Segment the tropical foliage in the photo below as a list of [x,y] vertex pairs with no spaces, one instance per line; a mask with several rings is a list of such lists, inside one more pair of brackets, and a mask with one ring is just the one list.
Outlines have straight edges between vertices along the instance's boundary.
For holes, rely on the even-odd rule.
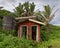
[[[2,18],[3,18],[3,16],[8,15],[11,16],[12,15],[12,16],[17,16],[17,17],[20,17],[20,16],[29,16],[29,15],[34,15],[34,8],[35,8],[35,6],[34,3],[29,3],[29,2],[26,2],[23,4],[20,3],[19,6],[15,8],[14,12],[13,13],[9,11],[5,10],[2,7],[0,7],[0,48],[60,48],[60,27],[54,26],[53,25],[50,25],[52,27],[50,28],[50,33],[48,33],[46,32],[46,29],[48,26],[46,27],[46,26],[43,26],[41,27],[41,42],[36,42],[37,41],[27,40],[27,39],[19,38],[16,36],[17,33],[15,33],[15,31],[7,31],[7,30],[2,30],[1,26],[2,27]],[[55,11],[52,13],[52,11],[49,5],[48,6],[44,6],[44,8],[45,10],[41,12],[40,10],[39,13],[36,14],[40,20],[40,21],[45,22],[46,24],[49,24],[49,23],[54,17],[55,16],[55,13],[56,11]],[[52,14],[51,13],[52,13]],[[39,15],[39,16],[38,15]]]
[[4,9],[2,8],[4,7],[0,7],[0,19],[4,17],[3,16],[9,15],[10,11],[8,11]]
[[16,8],[15,6],[14,12],[17,17],[26,16],[28,16],[33,15],[35,7],[35,4],[33,3],[26,2],[22,4],[20,2],[19,4]]
[[48,5],[46,6],[44,6],[44,11],[39,11],[37,14],[38,18],[41,18],[39,20],[45,23],[47,27],[47,32],[50,32],[49,28],[50,29],[49,23],[54,19],[55,15],[55,14],[57,11],[57,9],[53,11],[53,9]]

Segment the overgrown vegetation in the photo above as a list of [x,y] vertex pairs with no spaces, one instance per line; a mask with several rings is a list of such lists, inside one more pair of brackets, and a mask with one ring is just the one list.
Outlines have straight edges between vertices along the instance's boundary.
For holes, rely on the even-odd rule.
[[[16,36],[14,34],[15,31],[8,31],[6,30],[4,31],[0,29],[0,48],[52,48],[50,47],[55,48],[60,48],[60,27],[51,25],[51,26],[50,30],[51,29],[50,33],[47,33],[46,31],[46,27],[44,26],[41,27],[41,36],[42,40],[43,41],[39,42],[34,41],[21,38],[19,38]],[[2,24],[1,22],[0,26]],[[1,21],[2,23],[2,20]]]
[[46,33],[46,29],[44,30],[45,29],[41,29],[41,41],[48,41],[49,39],[49,35],[50,35],[47,31]]
[[[43,26],[41,27],[41,42],[36,42],[37,41],[27,40],[28,39],[18,38],[16,35],[17,35],[17,32],[15,33],[14,29],[13,31],[2,30],[2,18],[3,18],[3,16],[8,15],[11,16],[12,15],[12,16],[15,16],[17,14],[11,13],[8,11],[7,10],[3,10],[2,7],[0,7],[0,48],[60,48],[60,27],[57,26],[53,26],[52,24],[50,29],[50,33],[46,32],[46,26]],[[26,2],[26,4],[24,4],[25,8],[24,14],[22,14],[23,10],[21,10],[23,6],[23,5],[20,4],[18,7],[16,7],[15,13],[17,13],[19,17],[19,15],[29,15],[30,14],[30,15],[33,15],[34,14],[34,8],[35,8],[35,6],[34,3],[30,4],[30,7],[31,9],[29,9],[29,2]],[[48,15],[49,17],[50,13],[49,12],[50,10],[48,11],[49,6],[47,6],[48,7],[46,11],[47,13],[46,15]],[[26,13],[29,12],[28,14]],[[21,7],[20,9],[19,7]],[[20,12],[20,10],[22,11]],[[28,9],[27,8],[28,7]],[[17,12],[17,11],[19,11]],[[45,6],[46,7],[46,6]],[[33,9],[32,8],[33,8]],[[30,11],[30,12],[29,11]],[[55,14],[55,13],[54,13]],[[44,14],[45,15],[45,14]],[[40,18],[39,19],[40,19]],[[44,21],[45,21],[45,20]]]
[[[0,34],[0,48],[36,48],[36,44],[37,45],[35,42],[27,40],[22,38],[20,39],[21,38],[14,37],[11,35],[6,36],[5,34]],[[32,42],[33,42],[33,43],[32,44]]]
[[[48,34],[50,34],[48,39],[47,36],[46,31],[45,34],[42,30],[42,34],[44,34],[40,37],[43,37],[43,41],[39,42],[34,41],[21,38],[16,37],[18,36],[13,36],[13,34],[9,33],[7,32],[9,31],[4,31],[4,32],[0,30],[0,48],[51,48],[49,47],[56,48],[60,48],[59,45],[60,47],[60,27],[54,26],[51,25],[51,32]],[[44,30],[45,30],[45,29],[44,28]],[[46,36],[46,37],[45,38],[45,36]],[[46,38],[47,38],[47,39],[46,40]]]

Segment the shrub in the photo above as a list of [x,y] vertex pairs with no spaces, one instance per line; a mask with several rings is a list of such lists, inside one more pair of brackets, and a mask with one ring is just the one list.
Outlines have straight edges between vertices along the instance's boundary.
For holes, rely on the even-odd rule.
[[0,34],[0,42],[2,42],[4,40],[5,34]]
[[16,36],[17,33],[14,33],[17,31],[13,30],[11,31],[5,30],[0,30],[0,34],[4,34],[8,36],[10,34],[14,36]]
[[0,19],[0,30],[2,27],[2,19]]
[[37,48],[37,42],[31,41],[33,40],[28,40],[21,38],[14,37],[10,35],[6,36],[5,35],[1,35],[0,38],[1,36],[2,41],[0,41],[0,48]]
[[41,40],[44,41],[48,41],[49,37],[49,34],[47,32],[43,31],[41,33]]
[[48,41],[49,37],[49,33],[47,32],[46,31],[46,26],[42,26],[41,29],[41,40],[44,41]]

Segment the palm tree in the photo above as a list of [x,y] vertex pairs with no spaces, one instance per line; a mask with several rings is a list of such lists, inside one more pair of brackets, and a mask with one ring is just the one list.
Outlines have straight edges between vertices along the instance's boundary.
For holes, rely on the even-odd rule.
[[35,5],[33,1],[31,5],[30,3],[30,10],[32,16],[34,13]]
[[35,6],[36,5],[32,2],[33,3],[26,2],[22,5],[24,5],[24,11],[26,12],[24,12],[26,16],[32,16],[34,12]]
[[19,4],[16,8],[15,6],[14,13],[17,17],[21,17],[23,12],[24,12],[23,7],[23,6],[20,2]]
[[19,17],[22,16],[32,16],[34,12],[35,6],[33,2],[32,3],[26,2],[22,4],[20,3],[19,2],[19,6],[15,7],[14,11],[15,15]]
[[50,32],[50,27],[49,23],[52,21],[55,16],[55,14],[57,11],[56,9],[53,13],[52,11],[53,11],[50,7],[49,5],[45,6],[44,7],[44,11],[41,12],[40,10],[39,15],[41,16],[37,16],[39,17],[37,18],[42,17],[42,19],[39,19],[44,22],[45,22],[45,23],[47,27],[47,32]]

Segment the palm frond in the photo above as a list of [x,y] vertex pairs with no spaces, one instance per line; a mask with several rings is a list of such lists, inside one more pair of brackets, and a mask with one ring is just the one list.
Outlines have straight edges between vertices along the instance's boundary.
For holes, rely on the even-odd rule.
[[52,19],[55,17],[55,13],[59,10],[57,8],[52,14],[51,16],[50,14],[49,21],[49,22],[53,20]]
[[48,17],[49,19],[49,17],[51,13],[51,9],[49,5],[48,6],[44,6],[44,11],[45,9],[44,14],[47,19]]
[[30,5],[30,11],[33,12],[35,8],[35,4],[33,3],[31,4]]

